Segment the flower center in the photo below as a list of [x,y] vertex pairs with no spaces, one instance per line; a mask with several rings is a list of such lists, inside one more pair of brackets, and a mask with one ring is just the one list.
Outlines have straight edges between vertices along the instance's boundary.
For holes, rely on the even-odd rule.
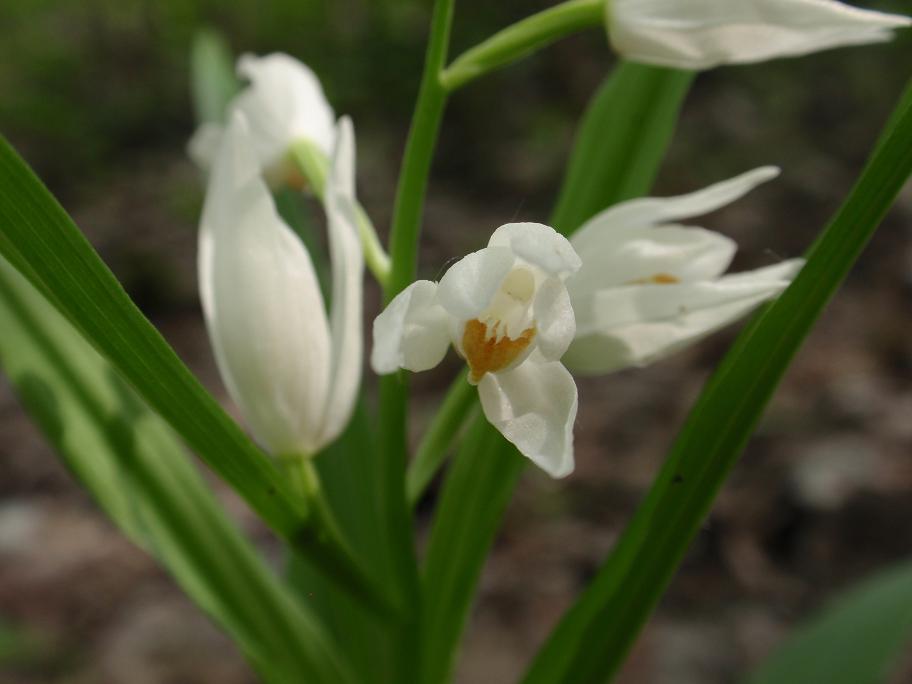
[[[526,329],[515,339],[505,334],[499,335],[495,332],[501,327],[499,320],[492,326],[477,319],[472,319],[466,323],[462,344],[464,354],[470,370],[470,379],[475,384],[488,372],[494,373],[505,368],[511,363],[528,347],[535,335],[535,326]],[[495,334],[489,334],[490,329]]]
[[517,266],[507,274],[489,305],[478,317],[467,322],[463,336],[462,349],[471,372],[471,382],[478,382],[485,373],[503,370],[516,360],[533,340],[536,329],[530,310],[536,289],[535,275],[527,266]]

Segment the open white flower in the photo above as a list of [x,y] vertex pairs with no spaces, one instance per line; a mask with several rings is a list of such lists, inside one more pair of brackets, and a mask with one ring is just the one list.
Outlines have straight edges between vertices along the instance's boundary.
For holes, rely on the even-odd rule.
[[534,223],[512,223],[496,229],[486,248],[468,255],[448,269],[439,283],[423,280],[415,282],[398,295],[374,322],[374,344],[371,360],[374,370],[382,375],[403,368],[414,371],[426,370],[439,364],[451,343],[468,364],[470,383],[477,384],[485,416],[522,453],[554,477],[563,477],[573,470],[573,426],[577,410],[577,390],[573,378],[559,360],[574,337],[575,323],[565,280],[580,267],[580,260],[568,241],[550,227]]
[[577,410],[577,386],[566,368],[584,374],[600,374],[656,361],[740,318],[787,287],[804,262],[798,258],[753,271],[723,276],[737,248],[731,239],[705,229],[678,225],[672,222],[710,212],[732,202],[779,173],[775,167],[762,167],[686,196],[632,200],[606,210],[586,223],[569,242],[549,227],[532,223],[506,224],[495,231],[486,248],[465,257],[450,268],[439,283],[419,280],[401,292],[375,320],[372,368],[382,375],[401,368],[422,372],[439,364],[451,343],[469,366],[469,381],[477,386],[485,415],[519,450],[553,477],[563,477],[573,471],[573,425]]
[[644,366],[698,340],[741,317],[785,289],[804,262],[800,259],[788,260],[766,268],[723,276],[737,250],[734,241],[722,235],[700,228],[677,225],[675,221],[705,214],[731,203],[760,184],[779,175],[776,167],[762,167],[691,194],[667,198],[646,198],[621,203],[592,218],[570,240],[583,262],[579,271],[567,282],[577,322],[576,337],[562,361],[575,373],[600,374],[631,366]]
[[[237,66],[238,74],[250,82],[229,104],[228,119],[236,112],[243,112],[249,129],[249,138],[256,161],[268,178],[288,177],[292,170],[286,163],[286,155],[293,144],[303,142],[309,144],[317,154],[328,158],[333,148],[335,136],[335,115],[326,98],[316,75],[303,63],[283,53],[274,53],[262,57],[246,54],[239,57]],[[189,144],[190,155],[199,166],[207,169],[211,166],[225,128],[219,124],[205,123],[197,130]]]
[[276,456],[310,456],[339,435],[351,414],[361,374],[363,258],[354,223],[354,135],[349,119],[340,120],[335,133],[324,203],[327,213],[332,269],[332,313],[327,313],[310,257],[303,243],[281,219],[260,170],[259,142],[245,114],[239,110],[233,112],[214,162],[201,222],[199,241],[199,283],[204,314],[221,376],[257,440]]
[[628,59],[645,63],[687,69],[707,69],[718,65],[756,62],[780,57],[797,56],[837,47],[881,42],[891,39],[893,29],[911,25],[909,17],[856,8],[833,0],[606,0],[607,23],[611,42],[616,50]]

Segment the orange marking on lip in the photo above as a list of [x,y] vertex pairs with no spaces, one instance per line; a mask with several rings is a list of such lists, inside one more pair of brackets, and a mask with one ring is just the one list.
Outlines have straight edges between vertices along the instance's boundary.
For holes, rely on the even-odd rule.
[[494,373],[506,367],[520,355],[530,344],[536,332],[534,327],[527,328],[515,339],[505,336],[498,341],[493,337],[487,338],[487,326],[476,318],[467,322],[463,336],[462,345],[465,357],[470,369],[470,377],[473,382],[477,382],[488,372]]
[[680,282],[678,278],[672,275],[665,273],[658,273],[645,278],[631,280],[628,284],[672,284]]

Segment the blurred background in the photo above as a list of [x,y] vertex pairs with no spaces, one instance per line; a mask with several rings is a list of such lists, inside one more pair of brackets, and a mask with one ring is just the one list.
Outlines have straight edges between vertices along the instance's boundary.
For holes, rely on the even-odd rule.
[[[198,0],[8,0],[0,5],[0,129],[47,183],[139,304],[205,384],[225,401],[203,328],[195,286],[196,227],[202,200],[202,181],[184,151],[195,124],[189,93],[189,49],[196,30],[211,26],[224,34],[234,53],[287,51],[317,71],[337,112],[351,114],[357,128],[359,194],[385,237],[398,166],[419,78],[430,2],[414,0],[279,0],[224,3]],[[849,584],[912,553],[912,194],[908,187],[797,358],[695,544],[618,680],[630,684],[718,684],[738,681],[801,619]],[[156,684],[252,682],[253,676],[237,652],[149,558],[126,542],[63,468],[0,378],[0,682],[24,684],[52,682]],[[834,51],[800,59],[711,71],[695,81],[655,194],[688,192],[762,164],[782,165],[783,177],[702,222],[739,241],[738,271],[802,254],[846,194],[910,73],[912,31],[890,44]],[[651,368],[581,382],[576,473],[556,484],[532,469],[526,472],[484,574],[457,672],[458,682],[498,683],[514,679],[565,608],[596,570],[644,492],[693,399],[737,331],[730,330]],[[428,199],[421,267],[423,277],[438,278],[448,260],[482,246],[493,228],[511,220],[547,221],[578,118],[614,62],[602,32],[592,30],[466,88],[453,98],[443,128]],[[503,0],[496,3],[457,3],[453,55],[550,2]],[[453,358],[442,369],[415,377],[415,437],[459,364]],[[241,503],[215,484],[246,529],[278,560],[275,544]],[[908,14],[907,1],[865,4]],[[366,316],[373,318],[380,298],[370,285]],[[433,491],[419,511],[423,530],[433,507]],[[912,679],[911,657],[894,681]]]

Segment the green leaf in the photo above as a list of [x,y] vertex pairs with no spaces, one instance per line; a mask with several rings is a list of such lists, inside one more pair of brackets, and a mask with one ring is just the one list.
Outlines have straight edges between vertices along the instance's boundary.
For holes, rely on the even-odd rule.
[[193,599],[233,636],[237,643],[268,682],[295,682],[305,678],[327,682],[348,681],[347,669],[317,620],[295,602],[294,597],[260,562],[251,546],[228,520],[168,427],[146,408],[114,371],[22,276],[0,258],[0,360],[23,403],[74,474],[129,537],[158,558]]
[[[426,595],[433,599],[425,602],[425,624],[421,627],[429,644],[424,681],[435,682],[445,677],[450,670],[486,555],[504,510],[526,462],[501,435],[480,417],[466,440],[445,483],[434,524],[424,574]],[[603,207],[627,197],[645,195],[650,189],[674,127],[674,118],[692,77],[688,74],[623,63],[598,91],[588,107],[571,156],[573,169],[566,175],[561,193],[568,209],[556,208],[551,224],[570,232]],[[444,404],[458,405],[456,394],[466,389],[455,384]],[[459,554],[449,557],[452,546],[447,535],[457,535],[460,540]],[[463,497],[476,497],[485,504],[471,512]],[[430,478],[429,462],[420,462],[420,481]],[[603,163],[602,155],[611,155],[611,164]],[[635,146],[642,143],[647,145],[647,154]],[[629,173],[617,173],[614,163]],[[628,145],[631,136],[640,142]],[[650,106],[658,111],[649,117]],[[411,479],[419,480],[418,470]]]
[[131,300],[70,218],[6,141],[0,139],[0,252],[55,306],[167,422],[172,426],[214,471],[221,475],[278,534],[310,555],[330,573],[363,597],[369,597],[379,605],[387,602],[363,571],[350,563],[344,542],[323,526],[322,516],[308,514],[303,500],[294,493],[288,481],[207,392]]
[[467,370],[459,374],[454,381],[428,427],[412,461],[409,465],[406,478],[407,497],[412,508],[416,505],[453,446],[458,434],[477,405],[477,389],[467,381]]
[[198,31],[194,38],[191,49],[191,91],[197,122],[202,123],[220,123],[224,121],[228,104],[240,89],[240,83],[235,73],[232,55],[223,36],[217,32],[209,29]]
[[[429,36],[421,82],[399,173],[389,240],[390,272],[383,289],[384,303],[388,303],[414,280],[417,268],[418,248],[425,197],[432,160],[446,103],[446,94],[438,78],[446,62],[455,0],[434,0]],[[399,631],[396,675],[399,682],[414,682],[417,672],[413,664],[416,646],[423,637],[418,624],[420,605],[420,590],[414,542],[413,520],[406,496],[405,477],[408,448],[407,431],[408,382],[402,372],[379,378],[379,423],[377,456],[382,462],[380,484],[380,512],[385,528],[384,538],[390,543],[394,585],[408,614]]]
[[513,490],[526,461],[487,421],[478,409],[476,400],[475,419],[461,445],[445,481],[428,544],[422,575],[424,596],[422,619],[423,646],[420,681],[430,684],[447,681],[483,564]]
[[[386,541],[380,515],[379,469],[380,463],[374,450],[375,438],[362,401],[344,434],[315,459],[327,498],[346,537],[359,554],[364,566],[371,569],[379,584],[387,587],[391,581],[390,547]],[[346,657],[361,681],[392,681],[393,632],[387,624],[335,586],[309,562],[299,554],[293,554],[289,562],[288,577],[294,587],[322,618],[338,641],[346,645]]]
[[906,562],[876,575],[835,599],[818,615],[794,632],[748,680],[749,684],[804,684],[812,682],[825,682],[829,684],[874,684],[886,681],[890,670],[912,637],[912,563]]
[[580,125],[563,184],[550,224],[561,232],[568,235],[601,210],[618,202],[645,195],[651,188],[674,132],[679,112],[693,78],[694,73],[625,62],[621,62],[600,88],[588,107]]
[[269,524],[282,535],[293,538],[304,521],[304,512],[279,471],[212,399],[148,320],[142,315],[69,217],[6,141],[1,140],[0,151],[0,252],[55,304],[68,319],[206,461],[217,472],[228,481]]
[[706,386],[684,426],[654,484],[616,548],[589,587],[562,620],[532,665],[525,683],[538,684],[573,681],[580,684],[605,681],[615,672],[671,579],[794,354],[852,266],[912,171],[912,89],[910,85],[863,173],[838,213],[809,252],[807,263],[790,287],[748,325]]

